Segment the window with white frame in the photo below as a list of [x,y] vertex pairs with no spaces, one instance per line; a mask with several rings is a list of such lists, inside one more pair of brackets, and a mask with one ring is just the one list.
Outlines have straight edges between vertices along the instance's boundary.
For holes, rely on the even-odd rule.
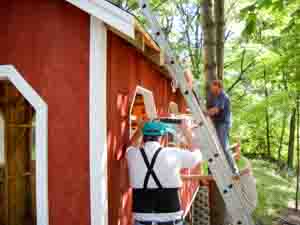
[[130,110],[130,138],[134,133],[136,129],[138,124],[138,120],[147,118],[149,119],[153,119],[157,118],[157,113],[153,94],[151,91],[139,86],[137,86]]

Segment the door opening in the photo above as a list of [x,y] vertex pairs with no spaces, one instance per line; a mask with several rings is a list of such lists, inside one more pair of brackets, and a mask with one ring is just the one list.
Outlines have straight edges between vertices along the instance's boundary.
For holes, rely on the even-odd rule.
[[2,80],[0,82],[0,225],[36,225],[36,194],[35,185],[36,181],[35,154],[35,124],[34,120],[35,116],[35,111],[31,105],[10,81]]

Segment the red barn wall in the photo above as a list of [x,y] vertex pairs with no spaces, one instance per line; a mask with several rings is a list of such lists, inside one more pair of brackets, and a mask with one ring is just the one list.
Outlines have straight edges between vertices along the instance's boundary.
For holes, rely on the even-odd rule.
[[0,23],[1,27],[0,42],[0,65],[7,64],[14,64],[24,77],[48,104],[49,114],[48,164],[49,168],[49,203],[50,225],[74,224],[79,225],[90,225],[89,172],[89,145],[88,141],[89,131],[89,104],[89,19],[89,15],[62,0],[44,0],[40,1],[32,0],[21,1],[17,0],[0,0]]
[[[159,72],[157,67],[143,56],[132,46],[111,32],[109,32],[108,37],[108,101],[107,115],[108,117],[108,160],[109,164],[108,173],[109,197],[109,225],[127,225],[131,223],[131,191],[129,187],[129,182],[128,178],[126,161],[124,158],[118,161],[118,157],[124,149],[129,137],[129,109],[133,99],[135,90],[138,85],[150,90],[153,92],[157,109],[160,114],[166,114],[168,110],[169,101],[174,101],[180,104],[180,108],[184,109],[183,98],[179,93],[173,94],[171,90],[170,81]],[[195,183],[187,183],[184,190],[182,192],[184,207],[187,205],[195,188]]]

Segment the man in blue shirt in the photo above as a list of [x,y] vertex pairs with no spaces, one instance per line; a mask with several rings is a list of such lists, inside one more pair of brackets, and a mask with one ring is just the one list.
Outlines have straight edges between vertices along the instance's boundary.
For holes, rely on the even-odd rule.
[[211,118],[213,122],[220,142],[223,149],[228,162],[234,174],[239,173],[235,165],[234,160],[229,148],[229,132],[231,125],[231,113],[230,100],[226,93],[224,92],[222,83],[218,80],[213,80],[210,86],[210,93],[211,95],[209,101],[208,109],[208,113]]

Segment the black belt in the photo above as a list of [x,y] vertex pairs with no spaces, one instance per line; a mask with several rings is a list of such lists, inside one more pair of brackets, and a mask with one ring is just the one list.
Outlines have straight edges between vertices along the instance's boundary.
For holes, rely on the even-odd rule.
[[[154,222],[155,225],[176,225],[182,222],[181,218],[180,220],[169,221],[163,222]],[[154,223],[151,221],[136,221],[140,224],[145,225],[151,225]]]
[[136,213],[172,213],[177,212],[181,210],[179,197],[178,188],[169,188],[167,189],[133,189],[133,212]]

